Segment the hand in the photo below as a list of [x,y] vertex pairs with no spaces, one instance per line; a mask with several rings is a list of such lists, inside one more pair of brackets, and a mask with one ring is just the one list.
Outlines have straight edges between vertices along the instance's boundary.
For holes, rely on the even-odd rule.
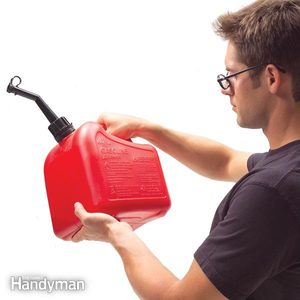
[[94,240],[99,241],[110,242],[110,230],[112,226],[120,223],[115,218],[107,214],[101,213],[91,213],[87,212],[81,203],[78,202],[74,204],[75,211],[75,215],[81,220],[82,225],[81,229],[72,237],[72,242],[78,242],[84,240]]
[[136,117],[118,114],[104,113],[98,118],[97,122],[101,124],[105,129],[109,133],[120,138],[127,140],[136,137],[141,137],[140,132],[148,125],[150,125],[150,122]]

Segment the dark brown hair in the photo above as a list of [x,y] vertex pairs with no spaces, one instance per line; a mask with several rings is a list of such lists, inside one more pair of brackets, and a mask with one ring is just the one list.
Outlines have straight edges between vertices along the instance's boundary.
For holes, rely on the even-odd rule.
[[234,13],[227,13],[219,17],[214,24],[215,33],[227,40],[230,40],[236,46],[240,61],[248,66],[252,66],[267,63],[271,63],[280,66],[290,73],[293,79],[293,94],[295,101],[300,101],[300,0],[258,0],[251,4]]

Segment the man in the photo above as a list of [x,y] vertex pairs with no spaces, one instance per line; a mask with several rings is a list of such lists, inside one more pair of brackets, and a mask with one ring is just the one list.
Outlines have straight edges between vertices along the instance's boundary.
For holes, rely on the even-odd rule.
[[215,215],[210,234],[195,253],[191,266],[184,278],[179,280],[159,262],[132,230],[128,224],[119,222],[109,215],[99,213],[89,214],[80,203],[75,203],[75,213],[81,220],[83,227],[73,238],[74,242],[86,239],[110,242],[120,255],[123,261],[127,275],[137,295],[143,299],[207,299],[214,300],[229,299],[234,300],[238,299],[289,300],[300,299],[300,0],[259,0],[235,13],[229,13],[218,18],[215,27],[217,33],[228,41],[228,46],[225,59],[227,74],[217,76],[223,94],[229,96],[231,105],[236,113],[239,126],[247,128],[261,128],[269,142],[270,150],[262,154],[253,154],[237,151],[211,140],[174,131],[137,118],[112,114],[103,114],[98,120],[110,133],[125,139],[136,137],[144,138],[200,174],[213,179],[235,181],[237,182],[221,203]]

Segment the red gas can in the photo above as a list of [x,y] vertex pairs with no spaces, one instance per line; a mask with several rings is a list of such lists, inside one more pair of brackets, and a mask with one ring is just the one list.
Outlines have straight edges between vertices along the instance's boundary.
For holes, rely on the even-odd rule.
[[45,161],[44,169],[45,181],[51,216],[54,233],[60,238],[68,240],[78,231],[81,226],[79,219],[74,215],[74,203],[78,201],[82,203],[89,212],[101,212],[109,214],[121,221],[128,222],[134,229],[153,219],[163,216],[168,210],[171,204],[158,155],[154,147],[147,145],[136,144],[107,134],[100,124],[93,122],[89,122],[84,124],[76,130],[64,117],[58,118],[39,96],[18,87],[22,80],[18,77],[20,81],[18,85],[13,85],[14,77],[10,82],[7,91],[34,100],[51,123],[49,129],[59,143],[50,151]]
[[122,221],[128,222],[132,227],[136,228],[151,220],[164,215],[170,207],[170,200],[157,153],[151,145],[140,145],[117,138],[106,133],[102,126],[97,123],[90,122],[83,125],[56,145],[48,155],[45,162],[44,170],[46,186],[54,232],[58,236],[64,239],[69,239],[78,229],[81,225],[74,213],[74,202],[81,201],[89,212],[102,212],[107,213]]

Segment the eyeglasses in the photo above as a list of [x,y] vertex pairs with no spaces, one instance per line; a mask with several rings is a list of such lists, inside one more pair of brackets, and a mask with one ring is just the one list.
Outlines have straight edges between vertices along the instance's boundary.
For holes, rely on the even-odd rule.
[[[231,86],[231,82],[228,79],[230,78],[238,75],[248,71],[253,70],[262,66],[266,65],[268,64],[260,64],[255,66],[249,67],[240,71],[227,75],[219,74],[217,77],[217,81],[221,87],[221,88],[225,90],[229,88]],[[287,72],[282,68],[276,65],[275,65],[280,72],[285,73]]]

